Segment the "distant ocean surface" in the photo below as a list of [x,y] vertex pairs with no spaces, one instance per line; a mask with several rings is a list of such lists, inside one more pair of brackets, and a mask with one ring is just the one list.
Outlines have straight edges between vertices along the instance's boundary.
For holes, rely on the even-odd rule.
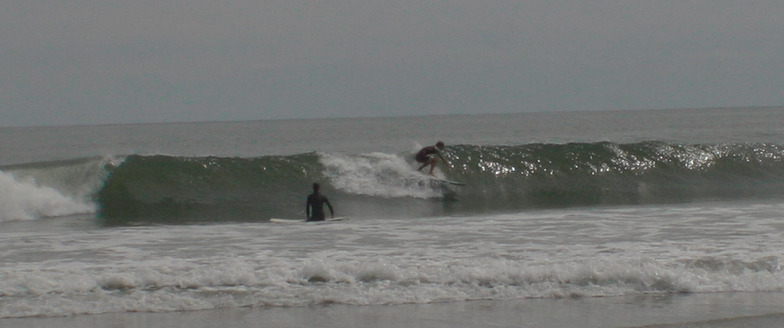
[[[249,308],[283,309],[326,305],[359,306],[478,301],[746,293],[784,299],[784,201],[784,107],[540,113],[88,126],[0,128],[0,303],[0,319],[136,312],[163,312]],[[350,217],[347,221],[311,224],[271,224],[270,218],[305,219],[305,198],[313,182],[320,182],[339,216]],[[466,183],[462,187],[435,183],[415,170],[414,152],[439,140],[447,143],[445,154],[453,167],[436,169],[438,177]],[[772,307],[766,314],[784,314],[784,305],[760,304],[749,308]]]

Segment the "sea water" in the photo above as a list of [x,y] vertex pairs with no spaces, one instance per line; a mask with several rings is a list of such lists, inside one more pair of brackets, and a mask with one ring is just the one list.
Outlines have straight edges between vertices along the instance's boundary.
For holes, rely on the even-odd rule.
[[[687,296],[752,295],[764,301],[739,306],[726,317],[783,313],[784,272],[780,264],[784,247],[784,131],[784,108],[730,108],[722,109],[548,113],[98,126],[17,128],[1,128],[0,187],[0,318],[18,318],[228,309],[296,309],[320,306],[428,305],[470,301],[513,303],[523,301]],[[349,216],[349,221],[308,224],[274,224],[270,218],[304,218],[305,198],[312,182],[320,182],[339,216]],[[437,168],[437,176],[463,182],[466,186],[440,185],[414,170],[413,154],[419,147],[444,140],[451,168]],[[628,325],[674,322],[638,315]],[[509,326],[521,326],[523,322],[504,322]]]

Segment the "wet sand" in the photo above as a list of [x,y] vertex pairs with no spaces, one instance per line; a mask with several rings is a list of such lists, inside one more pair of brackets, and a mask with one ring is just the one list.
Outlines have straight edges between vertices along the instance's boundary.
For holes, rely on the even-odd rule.
[[536,299],[493,301],[478,301],[378,306],[331,305],[291,308],[232,308],[202,311],[163,313],[113,313],[67,317],[0,319],[0,326],[24,328],[173,327],[205,328],[210,327],[234,328],[257,327],[330,327],[341,328],[464,327],[650,327],[670,328],[701,327],[780,327],[784,321],[784,293],[717,293],[708,294],[646,295],[642,296],[562,299]]

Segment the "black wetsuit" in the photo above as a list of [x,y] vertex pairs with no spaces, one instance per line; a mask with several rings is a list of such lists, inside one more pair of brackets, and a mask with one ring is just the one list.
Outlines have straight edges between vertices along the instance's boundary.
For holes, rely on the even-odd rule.
[[308,196],[306,205],[309,210],[308,214],[309,214],[307,221],[321,221],[325,220],[324,203],[327,203],[331,211],[331,206],[329,202],[325,196],[317,192],[314,192]]

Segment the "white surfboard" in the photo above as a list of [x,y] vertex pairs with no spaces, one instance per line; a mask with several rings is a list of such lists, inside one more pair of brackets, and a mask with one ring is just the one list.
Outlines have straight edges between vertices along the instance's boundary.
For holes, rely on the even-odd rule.
[[440,183],[453,185],[460,186],[465,186],[465,183],[455,181],[444,179],[434,178],[430,178],[430,180],[436,182]]
[[270,222],[275,223],[313,223],[324,222],[341,221],[348,220],[348,218],[346,217],[337,217],[333,218],[327,218],[323,221],[309,221],[298,219],[292,219],[272,218],[271,217]]

